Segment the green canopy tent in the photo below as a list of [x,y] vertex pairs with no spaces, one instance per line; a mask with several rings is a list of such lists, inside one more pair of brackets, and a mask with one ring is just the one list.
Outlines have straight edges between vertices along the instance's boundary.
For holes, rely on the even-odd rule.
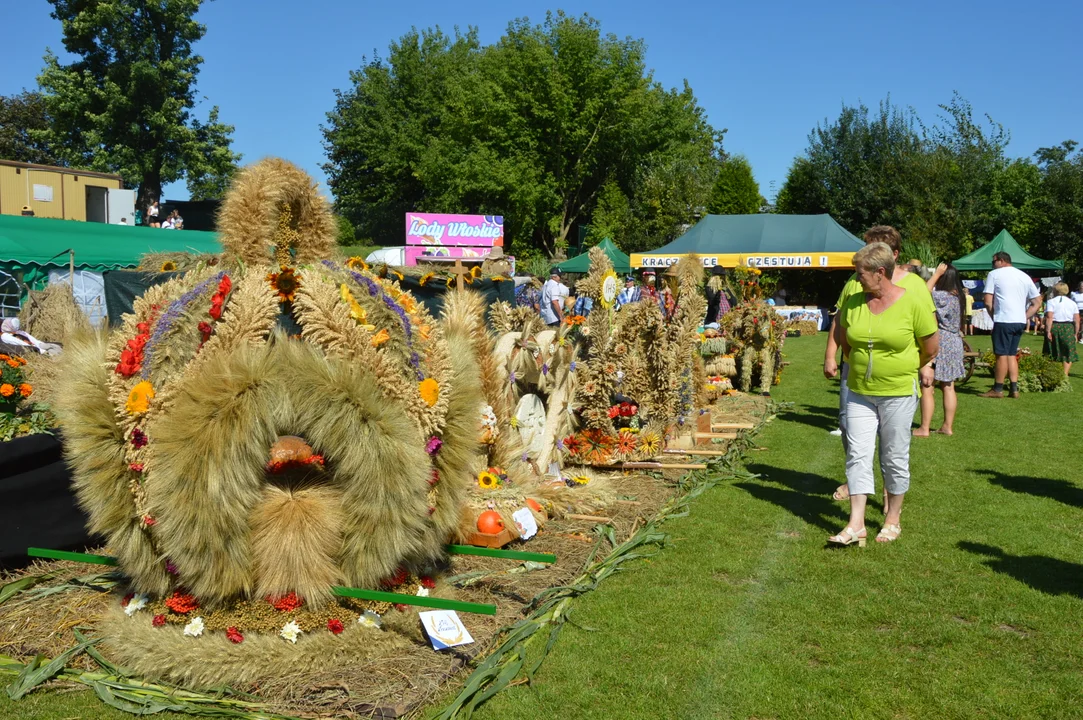
[[[619,274],[628,274],[631,270],[629,256],[621,251],[609,238],[605,238],[596,246],[603,250],[612,262],[615,271]],[[565,272],[587,273],[590,269],[589,251],[562,262],[556,266]]]
[[969,254],[954,261],[953,265],[960,271],[991,271],[994,253],[1003,251],[1010,255],[1013,266],[1022,270],[1064,272],[1064,263],[1060,260],[1044,260],[1036,257],[1023,250],[1009,232],[1005,228],[991,241],[982,247]]
[[21,273],[23,282],[31,286],[39,286],[45,282],[50,268],[67,268],[69,264],[69,250],[73,251],[75,269],[95,272],[138,266],[141,256],[148,253],[167,252],[220,253],[221,249],[216,233],[184,230],[167,230],[145,227],[130,227],[100,223],[17,216],[0,215],[0,269],[12,275]]
[[816,269],[849,268],[854,253],[864,247],[864,243],[841,226],[829,215],[754,214],[750,215],[708,215],[683,235],[662,248],[642,253],[632,253],[631,266],[646,268],[665,268],[691,253],[699,256],[705,266],[733,267],[747,265],[769,268]]

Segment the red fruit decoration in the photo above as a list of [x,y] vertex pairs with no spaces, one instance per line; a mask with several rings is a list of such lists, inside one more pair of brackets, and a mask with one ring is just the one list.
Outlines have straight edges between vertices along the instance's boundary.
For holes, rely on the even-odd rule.
[[535,512],[542,513],[542,507],[537,501],[532,498],[526,498],[526,503],[529,508]]
[[479,515],[477,522],[477,528],[482,533],[494,535],[499,533],[504,530],[504,523],[499,513],[494,510],[487,510]]

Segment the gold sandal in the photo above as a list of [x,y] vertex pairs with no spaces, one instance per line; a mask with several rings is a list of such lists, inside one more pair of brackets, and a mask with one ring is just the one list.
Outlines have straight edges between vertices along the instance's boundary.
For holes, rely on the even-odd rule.
[[876,541],[881,543],[888,542],[892,542],[898,539],[901,534],[901,529],[899,525],[891,524],[885,524],[876,537]]
[[865,547],[867,535],[865,528],[856,531],[847,526],[844,530],[837,534],[828,538],[827,542],[844,546],[847,546],[855,543],[860,547]]

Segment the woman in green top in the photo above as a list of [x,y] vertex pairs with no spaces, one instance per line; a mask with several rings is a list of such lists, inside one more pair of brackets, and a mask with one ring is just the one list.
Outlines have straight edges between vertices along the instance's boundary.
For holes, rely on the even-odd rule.
[[853,257],[862,292],[851,295],[839,310],[836,340],[849,356],[849,397],[846,410],[846,474],[851,506],[850,521],[842,532],[828,539],[830,543],[865,545],[866,533],[864,523],[867,498],[874,492],[873,463],[878,438],[880,443],[880,464],[888,499],[885,511],[885,523],[876,540],[883,542],[893,541],[901,535],[900,518],[904,495],[909,487],[909,451],[912,421],[917,404],[918,382],[927,387],[933,382],[932,369],[925,367],[938,352],[937,324],[921,294],[893,283],[894,257],[890,247],[882,243],[870,243]]

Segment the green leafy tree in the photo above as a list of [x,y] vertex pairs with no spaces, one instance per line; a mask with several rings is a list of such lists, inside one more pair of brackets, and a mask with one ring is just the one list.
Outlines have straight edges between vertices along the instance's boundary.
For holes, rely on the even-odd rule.
[[[403,213],[413,210],[474,212],[503,215],[514,253],[550,255],[591,220],[606,188],[609,205],[598,217],[620,215],[623,204],[615,193],[623,194],[637,225],[653,236],[657,228],[680,229],[675,216],[690,217],[696,205],[704,205],[713,175],[716,138],[690,90],[664,91],[645,70],[642,41],[603,36],[596,20],[555,13],[539,26],[516,20],[495,45],[480,47],[474,30],[451,39],[436,30],[409,34],[392,46],[387,62],[377,59],[352,75],[353,89],[340,93],[324,132],[329,161],[326,167],[337,207],[363,231],[388,244],[400,241]],[[706,181],[678,178],[678,170],[707,175]]]
[[721,163],[707,206],[708,211],[712,214],[751,214],[758,213],[760,208],[765,202],[760,193],[758,184],[754,178],[751,165],[745,156],[739,155],[727,159]]
[[882,223],[903,227],[915,188],[913,178],[925,149],[912,112],[894,107],[889,98],[881,103],[874,116],[864,104],[854,107],[844,106],[836,121],[819,125],[809,134],[809,145],[804,155],[795,160],[777,200],[779,212],[795,214],[830,214],[847,229],[860,236],[869,226]]
[[0,96],[0,159],[57,166],[61,162],[54,152],[49,142],[42,137],[51,125],[45,101],[39,92],[24,91],[18,95]]
[[217,196],[241,157],[229,148],[233,127],[219,122],[217,106],[211,109],[207,123],[199,123],[194,117],[196,79],[203,59],[191,48],[205,33],[206,27],[194,20],[202,0],[50,0],[53,17],[61,22],[64,48],[78,59],[65,66],[51,50],[45,57],[45,67],[38,79],[51,121],[47,139],[63,161],[74,166],[120,174],[127,183],[138,186],[137,202],[140,207],[161,196],[162,185],[187,178],[195,194]]
[[1083,273],[1083,151],[1077,151],[1078,143],[1069,139],[1057,146],[1039,149],[1035,154],[1041,174],[1041,188],[1032,204],[1032,233],[1028,249],[1041,256],[1064,259],[1067,272],[1077,275]]

